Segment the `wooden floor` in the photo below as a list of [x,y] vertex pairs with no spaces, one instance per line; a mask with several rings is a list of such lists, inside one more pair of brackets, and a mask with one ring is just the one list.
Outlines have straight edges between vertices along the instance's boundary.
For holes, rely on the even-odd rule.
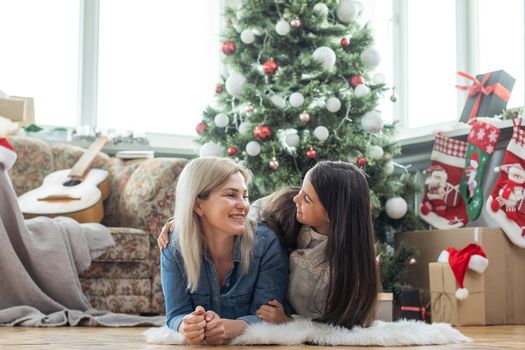
[[[68,349],[124,349],[128,350],[137,349],[168,349],[172,350],[185,348],[184,346],[162,345],[153,345],[145,343],[142,333],[146,328],[99,328],[77,327],[44,328],[0,327],[0,349],[4,350],[37,349],[55,349],[59,350]],[[491,327],[467,327],[459,328],[465,335],[474,339],[473,343],[440,346],[392,347],[387,349],[401,349],[405,350],[412,349],[424,350],[429,349],[435,350],[448,349],[525,349],[525,326],[493,326]],[[215,350],[224,349],[244,350],[249,347],[237,347],[219,346],[211,348]],[[315,349],[354,349],[360,347],[315,347]],[[275,346],[257,346],[256,350],[280,349]],[[375,349],[386,349],[382,347],[363,347],[362,349],[370,350]],[[294,347],[286,347],[286,349],[300,349],[306,346],[296,346]]]

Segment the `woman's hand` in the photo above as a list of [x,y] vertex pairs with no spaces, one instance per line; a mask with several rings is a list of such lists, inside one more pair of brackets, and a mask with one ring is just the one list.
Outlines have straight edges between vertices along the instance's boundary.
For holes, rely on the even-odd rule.
[[226,328],[223,319],[216,313],[212,311],[207,311],[205,314],[205,319],[206,323],[205,330],[205,339],[208,345],[213,345],[224,344],[228,340],[226,334]]
[[256,312],[257,316],[264,321],[271,323],[284,323],[292,321],[293,319],[286,315],[284,308],[282,304],[276,300],[270,300],[267,305],[262,305]]
[[197,345],[202,343],[205,337],[205,330],[206,326],[205,315],[205,311],[203,307],[197,306],[194,312],[185,316],[184,317],[179,327],[179,332],[183,334],[190,345]]
[[159,249],[162,250],[166,248],[169,243],[169,238],[168,234],[175,229],[175,221],[173,217],[169,219],[163,227],[158,237],[157,242]]

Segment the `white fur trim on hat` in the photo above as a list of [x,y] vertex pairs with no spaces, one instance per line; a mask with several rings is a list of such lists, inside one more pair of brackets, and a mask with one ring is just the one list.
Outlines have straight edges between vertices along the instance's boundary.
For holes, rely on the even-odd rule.
[[489,261],[488,259],[480,255],[472,255],[469,261],[468,268],[478,273],[483,273],[486,269],[488,267]]
[[455,293],[456,298],[459,300],[464,300],[468,297],[469,293],[467,289],[465,288],[459,288]]
[[13,151],[5,147],[0,147],[0,161],[4,166],[6,170],[11,168],[15,162],[17,157],[16,153]]

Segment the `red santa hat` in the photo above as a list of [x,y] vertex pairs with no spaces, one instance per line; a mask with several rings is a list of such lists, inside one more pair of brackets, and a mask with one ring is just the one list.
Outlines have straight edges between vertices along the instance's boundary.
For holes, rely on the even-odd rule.
[[[476,169],[479,164],[479,156],[477,152],[473,152],[471,155],[470,160],[470,164],[472,164],[473,168],[474,166]],[[475,165],[471,163],[474,161],[475,161]]]
[[0,137],[0,164],[4,164],[3,165],[6,170],[11,168],[15,162],[17,157],[13,147],[5,137]]
[[479,273],[483,273],[487,267],[489,262],[482,248],[478,244],[472,243],[459,250],[452,247],[448,248],[441,253],[438,259],[438,262],[448,262],[452,270],[459,288],[458,289],[455,294],[456,298],[460,300],[465,300],[468,296],[468,290],[464,286],[464,279],[467,269],[468,268]]
[[502,171],[508,174],[509,170],[511,169],[520,170],[525,172],[525,170],[520,163],[509,163],[507,164],[502,164],[502,165],[497,167],[494,169],[496,173],[497,172]]
[[423,172],[426,174],[432,174],[432,173],[437,171],[442,172],[446,172],[444,168],[442,166],[435,164],[434,164],[430,166]]

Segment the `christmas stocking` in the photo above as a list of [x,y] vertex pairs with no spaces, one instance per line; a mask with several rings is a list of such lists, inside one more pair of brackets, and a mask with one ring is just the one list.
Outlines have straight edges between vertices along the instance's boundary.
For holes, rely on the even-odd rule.
[[422,202],[420,209],[420,214],[421,218],[433,226],[439,229],[448,229],[460,227],[468,222],[468,218],[464,202],[459,192],[459,185],[462,174],[465,161],[467,143],[463,141],[455,140],[445,136],[440,133],[436,133],[435,142],[431,158],[432,164],[427,170],[428,178],[424,181],[427,187]]
[[525,248],[525,202],[524,204],[525,193],[525,131],[521,129],[521,118],[518,126],[514,121],[514,128],[512,137],[507,147],[506,153],[503,160],[503,164],[495,169],[496,172],[501,171],[495,186],[491,194],[487,199],[486,210],[491,218],[492,217],[503,230],[510,240],[519,247]]
[[466,154],[465,172],[460,183],[460,192],[466,204],[469,221],[476,220],[480,215],[484,199],[482,188],[483,177],[485,168],[494,150],[500,134],[499,128],[487,122],[481,121],[477,121],[473,124],[467,140],[468,144]]

